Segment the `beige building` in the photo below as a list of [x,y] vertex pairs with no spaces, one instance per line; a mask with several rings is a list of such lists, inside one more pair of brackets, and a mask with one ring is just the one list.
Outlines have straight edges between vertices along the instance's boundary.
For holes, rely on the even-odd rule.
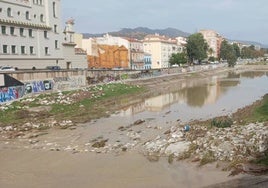
[[74,33],[74,41],[76,45],[75,47],[78,48],[82,48],[82,46],[83,34],[78,33]]
[[87,56],[86,52],[79,48],[76,48],[77,44],[75,42],[75,33],[73,28],[74,24],[74,20],[72,19],[71,19],[66,22],[66,26],[63,33],[64,33],[64,39],[62,44],[63,54],[64,60],[59,61],[59,65],[63,68],[70,69],[88,69]]
[[87,55],[94,56],[98,56],[98,47],[97,40],[94,38],[90,38],[86,39],[82,39],[82,49],[86,51]]
[[160,36],[159,34],[154,34],[156,35],[148,35],[145,37],[143,42],[144,52],[151,54],[152,62],[151,68],[165,68],[169,67],[169,59],[171,56],[171,54],[176,53],[182,52],[183,48],[180,44],[179,46],[176,39],[174,39],[168,38],[164,36]]
[[199,33],[201,33],[206,41],[209,47],[208,54],[209,57],[212,56],[216,58],[219,58],[220,54],[220,47],[223,40],[223,37],[219,35],[216,31],[210,30],[200,30]]

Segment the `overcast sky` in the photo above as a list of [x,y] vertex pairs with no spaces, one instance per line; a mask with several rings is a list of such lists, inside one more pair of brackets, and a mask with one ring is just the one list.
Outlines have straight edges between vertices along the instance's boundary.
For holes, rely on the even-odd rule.
[[211,29],[215,30],[223,36],[229,39],[246,40],[259,42],[264,44],[268,44],[268,0],[93,0],[62,0],[62,18],[66,20],[71,17],[75,19],[75,31],[81,33],[104,33],[113,31],[117,31],[123,28],[147,27],[153,29],[164,29],[168,27],[172,27],[186,32],[193,33],[201,29]]

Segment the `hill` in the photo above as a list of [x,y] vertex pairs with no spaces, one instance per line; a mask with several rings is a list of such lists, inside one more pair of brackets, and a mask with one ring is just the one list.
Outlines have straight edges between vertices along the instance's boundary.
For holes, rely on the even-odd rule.
[[[158,33],[158,34],[173,38],[180,36],[185,37],[187,37],[192,34],[174,28],[158,29],[152,29],[145,27],[138,27],[133,29],[131,28],[124,28],[118,31],[110,32],[108,32],[109,34],[113,36],[124,37],[135,38],[139,39],[143,39],[146,35]],[[244,41],[240,40],[228,39],[230,41],[235,41],[240,42],[246,44],[255,45],[259,45],[263,48],[268,48],[268,45],[264,45],[257,42],[251,41]],[[83,33],[83,38],[98,37],[102,37],[102,36],[107,33],[92,34],[88,33]]]
[[[184,32],[180,30],[174,28],[158,29],[151,29],[144,27],[138,27],[133,29],[129,28],[124,28],[119,31],[112,32],[108,32],[109,34],[113,36],[128,37],[132,38],[143,39],[146,35],[158,33],[158,34],[163,35],[170,37],[177,37],[179,36],[186,37],[190,35],[190,33]],[[104,33],[102,34],[95,34],[83,33],[83,37],[85,38],[94,37],[99,37],[104,35]]]

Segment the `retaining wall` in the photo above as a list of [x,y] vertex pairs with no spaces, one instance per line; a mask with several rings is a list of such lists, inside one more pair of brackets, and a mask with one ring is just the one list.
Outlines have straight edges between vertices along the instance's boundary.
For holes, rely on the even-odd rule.
[[[215,69],[221,67],[228,66],[225,64],[219,64],[215,65],[206,65],[183,67],[169,68],[161,69],[139,70],[62,70],[56,71],[40,70],[18,71],[5,73],[16,79],[25,85],[16,87],[10,86],[8,87],[2,86],[0,92],[0,102],[6,102],[12,100],[17,99],[25,95],[35,93],[40,93],[51,90],[65,90],[74,89],[87,86],[92,84],[105,83],[121,80],[135,79],[156,77],[161,75],[176,74],[190,72],[194,72],[198,71]],[[0,76],[1,79],[1,73]]]

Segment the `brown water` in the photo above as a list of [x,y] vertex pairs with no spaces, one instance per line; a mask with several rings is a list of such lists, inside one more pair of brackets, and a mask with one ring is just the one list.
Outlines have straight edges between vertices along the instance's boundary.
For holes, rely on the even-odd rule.
[[[143,156],[139,154],[143,143],[160,135],[171,126],[178,124],[178,118],[182,122],[186,122],[192,119],[204,119],[220,115],[227,115],[233,112],[238,108],[248,105],[260,98],[268,92],[268,77],[266,72],[249,72],[238,74],[230,73],[198,80],[180,82],[163,92],[144,99],[140,99],[139,103],[122,110],[107,118],[103,118],[86,124],[80,125],[74,130],[48,130],[48,134],[32,139],[2,140],[0,144],[0,187],[10,188],[51,187],[86,187],[99,188],[112,187],[116,188],[137,187],[200,187],[229,180],[228,172],[223,172],[215,168],[215,163],[199,169],[195,164],[183,162],[176,162],[170,165],[164,157],[157,162],[150,162]],[[108,154],[97,154],[91,151],[92,140],[99,137],[108,139],[107,146],[112,146],[118,143],[125,145],[130,144],[132,149],[125,153],[108,152]],[[127,126],[139,119],[144,119],[146,123],[131,127],[131,131],[124,132],[117,130],[121,126]],[[128,133],[139,133],[140,137],[138,141],[130,137]]]
[[259,99],[265,94],[268,93],[268,72],[246,72],[237,74],[232,72],[221,75],[210,77],[205,79],[185,81],[181,81],[169,88],[165,92],[165,93],[144,99],[141,103],[134,105],[126,109],[120,111],[117,116],[127,117],[131,117],[135,119],[148,117],[152,117],[156,118],[163,115],[167,112],[170,112],[166,119],[172,120],[179,119],[184,122],[194,119],[205,119],[220,115],[230,114],[240,108],[250,104]]
[[233,179],[234,178],[227,177],[227,173],[217,170],[214,163],[203,168],[196,167],[187,163],[181,162],[176,162],[172,165],[168,164],[166,160],[161,160],[157,162],[149,162],[141,155],[130,153],[118,156],[109,155],[83,154],[75,154],[60,152],[52,152],[33,150],[0,150],[1,169],[0,174],[0,187],[7,188],[96,188],[181,188],[197,188],[215,183]]

